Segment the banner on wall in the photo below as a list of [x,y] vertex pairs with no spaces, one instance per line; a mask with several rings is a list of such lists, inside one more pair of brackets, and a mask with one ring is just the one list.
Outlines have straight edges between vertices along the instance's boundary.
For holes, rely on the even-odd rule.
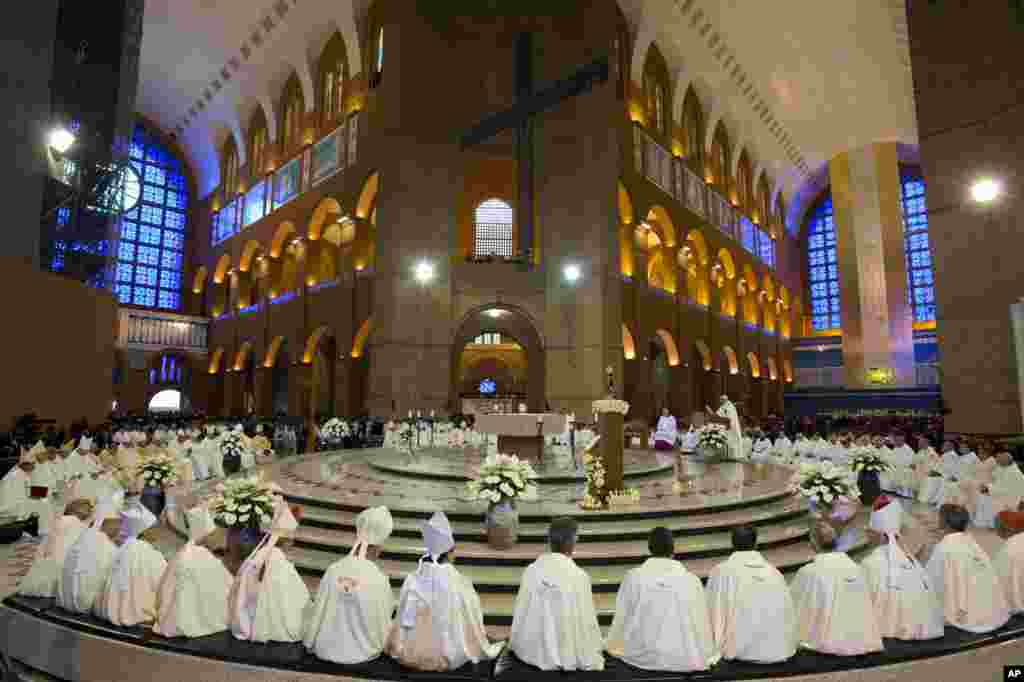
[[298,194],[301,180],[301,156],[294,159],[281,167],[274,175],[274,182],[273,203],[275,209],[288,202]]
[[342,126],[312,146],[310,169],[311,186],[315,186],[340,170],[344,162],[344,142],[346,138],[345,126]]

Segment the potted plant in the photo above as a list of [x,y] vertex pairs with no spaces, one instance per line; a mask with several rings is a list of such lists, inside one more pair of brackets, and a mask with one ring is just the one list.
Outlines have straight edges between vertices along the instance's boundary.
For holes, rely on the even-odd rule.
[[828,462],[821,463],[803,463],[794,476],[794,481],[797,491],[808,500],[812,520],[824,520],[833,526],[838,536],[843,534],[856,512],[857,487],[851,471]]
[[211,512],[217,525],[226,529],[227,556],[229,564],[237,569],[258,545],[263,536],[262,525],[270,522],[274,513],[274,497],[280,494],[280,488],[274,483],[265,481],[256,477],[229,480],[217,486],[215,496],[209,501]]
[[880,474],[890,469],[890,465],[884,460],[871,448],[858,448],[852,455],[849,461],[849,467],[857,476],[857,486],[859,490],[861,502],[865,502],[878,496],[881,492]]
[[142,461],[138,467],[138,475],[142,480],[143,487],[139,502],[159,518],[166,505],[166,496],[165,489],[178,481],[177,464],[173,458],[164,454],[158,454]]
[[234,431],[228,431],[221,436],[220,441],[220,450],[223,457],[223,466],[225,474],[229,476],[238,472],[241,468],[241,457],[245,447],[241,433]]
[[348,423],[336,417],[334,417],[326,422],[321,428],[319,434],[319,442],[320,448],[324,450],[339,449],[348,445],[346,439],[351,439],[351,429]]
[[703,426],[698,430],[697,440],[695,451],[698,456],[706,461],[716,461],[725,458],[729,452],[729,435],[723,425],[711,423]]
[[466,484],[470,499],[488,502],[488,509],[485,520],[489,544],[496,548],[504,549],[514,544],[517,538],[518,522],[518,513],[516,509],[516,501],[521,498],[528,499],[535,498],[537,494],[536,474],[530,464],[513,455],[495,454],[487,457],[480,466],[474,478]]

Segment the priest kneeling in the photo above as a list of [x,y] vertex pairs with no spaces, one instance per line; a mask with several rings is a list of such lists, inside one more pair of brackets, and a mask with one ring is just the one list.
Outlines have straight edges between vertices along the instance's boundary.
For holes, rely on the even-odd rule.
[[487,640],[479,597],[470,581],[459,573],[452,562],[455,545],[450,523],[443,512],[437,512],[421,528],[427,553],[420,561],[418,569],[405,578],[400,595],[397,616],[387,643],[387,653],[405,666],[418,670],[435,671],[455,670],[470,662],[476,663],[497,657],[501,650],[501,644],[492,644]]
[[628,572],[618,592],[614,619],[606,645],[608,653],[639,669],[679,672],[705,671],[721,659],[712,635],[704,589],[699,579],[674,558],[674,537],[666,527],[656,527],[649,535],[648,546],[652,556],[643,565]]
[[817,545],[821,551],[812,562],[799,570],[791,587],[798,618],[798,633],[801,646],[822,653],[851,656],[881,651],[883,646],[877,621],[864,576],[859,566],[843,552],[836,551],[838,537],[833,527],[823,521],[815,524],[813,531]]
[[578,525],[572,518],[562,517],[554,520],[549,529],[549,552],[542,555],[525,570],[515,604],[510,646],[520,660],[543,670],[604,670],[602,638],[594,607],[590,576],[576,565],[572,558],[577,538]]
[[382,506],[365,510],[356,517],[356,541],[349,555],[331,565],[321,579],[317,596],[305,627],[304,642],[306,648],[319,658],[336,663],[352,665],[367,662],[380,656],[385,648],[392,625],[393,595],[388,578],[374,562],[378,557],[381,543],[389,537],[393,528],[393,520],[387,508]]

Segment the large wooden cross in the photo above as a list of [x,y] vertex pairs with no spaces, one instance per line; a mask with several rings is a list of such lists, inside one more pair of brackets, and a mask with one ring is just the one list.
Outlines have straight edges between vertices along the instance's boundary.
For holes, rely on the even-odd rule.
[[535,116],[555,106],[560,102],[588,91],[596,84],[606,82],[609,77],[609,58],[602,57],[582,67],[567,77],[542,90],[534,91],[533,71],[532,34],[522,33],[517,36],[515,54],[516,103],[510,108],[487,117],[462,135],[461,144],[463,148],[474,146],[508,129],[515,129],[515,152],[517,164],[517,181],[518,255],[528,270],[532,264],[534,205],[534,169],[532,124]]

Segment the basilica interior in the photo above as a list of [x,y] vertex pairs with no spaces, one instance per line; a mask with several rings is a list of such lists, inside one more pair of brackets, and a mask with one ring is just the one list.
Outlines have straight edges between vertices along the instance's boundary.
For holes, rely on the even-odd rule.
[[[543,551],[548,524],[572,516],[583,535],[575,559],[589,571],[602,633],[610,626],[626,570],[647,556],[646,533],[663,523],[677,539],[676,555],[705,582],[737,526],[758,526],[766,559],[788,576],[813,562],[817,546],[784,464],[741,464],[732,474],[692,468],[683,434],[729,418],[719,405],[735,405],[737,440],[805,436],[886,439],[891,448],[924,442],[1024,460],[1024,308],[1017,187],[1022,169],[1020,42],[1024,12],[1010,0],[877,0],[767,3],[720,0],[443,0],[103,0],[37,0],[10,18],[12,31],[0,44],[12,75],[5,83],[9,226],[0,272],[17,327],[4,337],[9,388],[0,399],[0,470],[13,472],[34,443],[55,448],[99,433],[116,453],[115,434],[162,430],[189,440],[224,425],[274,440],[255,461],[302,513],[286,553],[313,590],[332,562],[356,545],[356,513],[383,503],[395,514],[395,536],[381,554],[394,589],[417,571],[419,522],[437,510],[450,514],[491,640],[508,637],[524,567]],[[294,644],[238,645],[230,638],[159,641],[92,616],[75,620],[49,602],[23,599],[1,605],[3,663],[30,679],[183,679],[171,668],[202,679],[409,679],[403,659],[334,668]],[[1024,621],[1015,616],[987,639],[954,634],[846,660],[807,651],[768,668],[732,660],[711,668],[701,678],[916,679],[996,673],[1024,651]],[[557,415],[572,436],[563,442],[536,417],[539,458],[540,503],[519,505],[519,544],[501,553],[478,527],[482,512],[452,492],[491,454],[486,436],[466,455],[473,419]],[[213,474],[171,493],[155,545],[169,557],[190,539],[185,511],[214,491]],[[591,478],[576,449],[616,459],[617,483],[641,506],[584,513]],[[508,653],[494,664],[436,673],[439,678],[551,676]],[[39,544],[20,539],[0,562],[0,598],[13,594]],[[655,452],[666,415],[680,459]],[[618,661],[600,679],[654,675]],[[916,491],[906,501],[907,514],[936,515]],[[548,447],[561,447],[577,470],[556,471]],[[325,425],[340,419],[346,434],[324,447]],[[990,522],[980,543],[993,554],[1003,547]],[[625,403],[619,422],[605,418],[607,399]],[[34,638],[70,652],[25,651]],[[973,520],[982,488],[963,493]],[[102,676],[112,657],[121,661],[121,676]],[[416,436],[393,436],[408,419]]]

